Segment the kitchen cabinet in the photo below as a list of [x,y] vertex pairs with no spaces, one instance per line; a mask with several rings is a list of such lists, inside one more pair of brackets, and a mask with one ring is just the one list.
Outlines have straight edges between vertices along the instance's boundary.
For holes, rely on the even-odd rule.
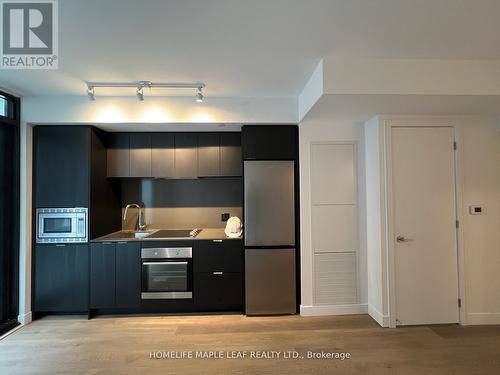
[[220,136],[216,133],[200,133],[198,136],[198,176],[203,177],[219,176],[221,171],[220,168]]
[[196,309],[199,311],[238,311],[242,310],[243,298],[242,289],[243,291],[243,277],[241,273],[226,273],[219,271],[215,271],[211,273],[196,273],[194,276],[194,296]]
[[91,243],[90,280],[90,308],[94,309],[117,308],[131,308],[140,306],[141,280],[140,242],[102,242],[102,243]]
[[207,132],[194,132],[190,133],[110,133],[107,160],[107,177],[136,177],[183,178],[206,177],[236,177],[242,175],[242,162],[241,139],[240,133],[230,132],[211,133]]
[[110,133],[108,137],[107,166],[107,177],[130,177],[130,133]]
[[36,207],[89,207],[89,176],[90,172],[89,153],[91,143],[90,132],[88,128],[75,126],[35,126],[34,131],[34,168],[35,186],[34,193]]
[[[35,208],[63,208],[84,207],[89,209],[89,238],[95,238],[117,230],[121,227],[121,210],[120,187],[117,182],[107,178],[107,163],[106,134],[101,130],[88,126],[35,126],[33,140],[34,151],[33,156],[33,192]],[[32,219],[36,223],[36,216]]]
[[151,134],[143,133],[132,133],[130,136],[130,151],[129,155],[130,161],[130,170],[129,177],[151,177],[152,171],[152,139]]
[[141,246],[139,242],[120,242],[116,244],[115,268],[116,292],[116,307],[120,308],[131,307],[139,307],[141,303]]
[[198,176],[198,135],[195,133],[175,133],[175,177],[180,178],[190,178]]
[[115,267],[116,259],[116,247],[115,243],[109,242],[103,243],[92,243],[90,246],[90,308],[110,308],[114,307],[116,303],[115,294],[115,287],[116,271]]
[[298,126],[292,125],[247,125],[242,127],[242,147],[244,160],[294,160],[298,158]]
[[238,311],[243,309],[243,245],[241,240],[199,240],[194,242],[193,266],[194,274],[193,288],[195,308],[199,311]]
[[241,133],[226,132],[228,133],[220,133],[220,176],[242,176],[242,161],[241,138]]
[[196,240],[194,246],[194,255],[193,268],[195,273],[219,271],[228,272],[243,272],[243,252],[242,241],[237,239],[233,240]]
[[151,167],[152,169],[151,173],[153,177],[175,177],[175,167],[174,158],[175,142],[173,133],[155,133],[152,137],[152,163]]
[[88,308],[88,244],[61,244],[59,245],[37,245],[34,249],[34,277],[33,312],[85,312]]

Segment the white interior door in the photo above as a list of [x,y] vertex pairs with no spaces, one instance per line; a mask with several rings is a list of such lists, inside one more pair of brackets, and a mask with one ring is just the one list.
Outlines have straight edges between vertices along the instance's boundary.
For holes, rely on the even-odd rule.
[[394,226],[396,317],[399,325],[454,323],[459,321],[458,300],[458,282],[456,228],[454,143],[454,132],[452,127],[394,127],[391,132],[392,138],[392,163]]

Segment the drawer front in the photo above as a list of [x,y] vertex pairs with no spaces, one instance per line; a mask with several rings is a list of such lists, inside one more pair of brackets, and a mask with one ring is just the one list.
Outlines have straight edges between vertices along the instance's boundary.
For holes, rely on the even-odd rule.
[[216,271],[241,273],[243,270],[243,252],[242,241],[238,240],[224,240],[220,241],[216,240],[212,240],[208,241],[195,241],[194,248],[193,261],[194,273],[207,272],[211,273]]
[[202,311],[241,311],[243,304],[243,277],[242,273],[235,273],[214,272],[210,273],[201,273],[195,274],[193,287],[195,303],[197,310]]

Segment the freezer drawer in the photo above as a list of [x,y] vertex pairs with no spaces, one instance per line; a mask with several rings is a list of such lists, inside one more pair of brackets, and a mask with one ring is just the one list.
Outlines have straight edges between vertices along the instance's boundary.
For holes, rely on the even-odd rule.
[[291,314],[296,313],[296,279],[295,256],[295,249],[245,249],[245,273],[246,303],[246,315],[268,315]]
[[244,161],[244,178],[245,246],[295,246],[295,208],[294,185],[294,161]]

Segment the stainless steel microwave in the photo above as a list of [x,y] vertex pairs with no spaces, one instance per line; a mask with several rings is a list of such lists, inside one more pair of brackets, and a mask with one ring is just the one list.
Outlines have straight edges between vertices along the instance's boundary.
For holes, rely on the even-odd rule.
[[88,208],[44,208],[36,210],[37,224],[37,243],[79,243],[88,241]]

